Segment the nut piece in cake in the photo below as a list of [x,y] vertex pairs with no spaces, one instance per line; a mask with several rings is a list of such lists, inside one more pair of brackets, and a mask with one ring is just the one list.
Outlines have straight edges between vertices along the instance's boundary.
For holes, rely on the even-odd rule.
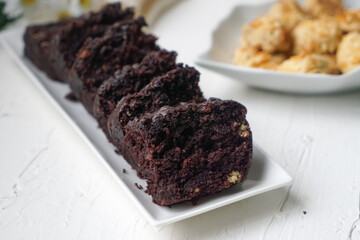
[[310,17],[304,10],[300,5],[293,0],[283,0],[274,4],[271,8],[268,14],[270,16],[275,19],[279,21],[287,28],[291,30],[292,29],[299,23],[304,20],[309,18]]
[[285,54],[271,54],[261,51],[257,48],[253,47],[238,47],[235,52],[234,61],[235,64],[241,66],[252,67],[268,69],[275,70],[286,58]]
[[360,33],[356,32],[353,32],[346,35],[345,36],[342,40],[339,46],[336,57],[338,65],[343,73],[346,73],[360,66]]
[[335,52],[340,41],[342,36],[342,32],[334,20],[328,19],[315,19],[313,20],[306,20],[302,22],[293,30],[294,48],[294,53],[299,54],[303,52],[331,54]]
[[263,16],[254,21],[250,23],[245,24],[242,30],[241,45],[244,47],[255,47],[260,49],[265,52],[269,53],[282,52],[286,52],[290,50],[291,44],[289,31],[277,20],[271,17],[267,16]]
[[342,0],[307,0],[306,2],[306,6],[309,12],[315,17],[321,18],[324,17],[332,17],[339,13],[344,11],[345,9]]
[[292,57],[282,63],[278,68],[279,71],[299,73],[319,73],[336,74],[340,73],[334,58],[329,55],[318,54],[314,54],[303,54]]
[[241,182],[241,173],[240,175],[239,171],[232,171],[229,176],[227,180],[230,183],[234,183]]
[[336,16],[336,20],[341,30],[344,32],[360,31],[360,9],[355,9],[357,10],[349,10],[345,12],[341,13],[340,13]]

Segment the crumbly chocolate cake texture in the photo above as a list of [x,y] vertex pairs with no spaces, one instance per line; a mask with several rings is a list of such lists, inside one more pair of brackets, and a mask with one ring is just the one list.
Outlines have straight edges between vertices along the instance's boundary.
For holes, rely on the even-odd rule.
[[155,77],[163,74],[176,67],[176,52],[169,52],[165,50],[161,50],[159,51],[152,51],[139,63],[125,66],[123,69],[117,71],[114,75],[104,82],[102,84],[97,90],[94,105],[94,115],[103,131],[107,134],[107,123],[108,117],[115,108],[118,102],[125,96],[139,91]]
[[136,168],[136,164],[132,164],[134,161],[130,159],[131,154],[124,148],[123,139],[126,134],[124,128],[128,122],[142,115],[147,112],[153,112],[166,105],[171,106],[175,106],[182,102],[201,102],[205,100],[198,84],[199,80],[199,72],[195,69],[191,67],[180,65],[178,65],[176,69],[170,71],[164,75],[154,78],[151,82],[138,92],[126,96],[120,101],[110,115],[108,121],[108,130],[111,141],[117,148],[122,155]]
[[130,8],[122,9],[120,3],[107,4],[99,12],[91,12],[81,17],[68,20],[66,25],[59,29],[58,33],[53,38],[51,46],[50,56],[54,65],[54,69],[59,77],[61,81],[68,81],[69,77],[69,72],[75,60],[78,51],[84,43],[86,39],[91,38],[100,37],[105,33],[108,28],[116,22],[127,21],[133,19],[134,15],[134,10]]
[[127,65],[137,63],[139,63],[149,52],[160,49],[156,44],[156,38],[152,35],[143,33],[142,28],[147,25],[145,21],[141,16],[139,18],[125,22],[118,22],[111,26],[102,37],[92,38],[87,39],[77,54],[77,57],[72,68],[69,83],[71,89],[73,93],[83,104],[90,114],[93,114],[93,106],[98,87],[118,70]]
[[155,112],[146,114],[129,122],[124,128],[126,132],[124,143],[125,148],[130,155],[131,163],[142,177],[146,179],[148,184],[147,191],[153,198],[154,202],[160,205],[168,205],[205,196],[223,190],[243,181],[246,177],[250,166],[252,153],[252,135],[245,117],[247,109],[242,105],[233,101],[225,101],[217,99],[211,99],[201,103],[183,103],[175,107],[165,106]]
[[24,50],[25,56],[29,58],[37,67],[45,72],[51,79],[61,81],[67,81],[69,72],[75,59],[77,52],[85,40],[89,37],[94,37],[103,35],[107,28],[117,21],[124,21],[133,19],[134,15],[134,10],[130,8],[122,10],[120,2],[106,5],[99,12],[91,12],[83,16],[71,18],[54,23],[29,26],[24,35],[25,46]]
[[195,68],[176,63],[176,53],[160,49],[156,44],[156,36],[142,32],[147,22],[141,17],[135,18],[133,9],[122,9],[119,3],[105,5],[100,11],[54,23],[30,26],[26,30],[24,36],[25,47],[24,52],[25,56],[50,77],[69,84],[71,92],[67,99],[80,101],[88,112],[95,117],[110,142],[114,144],[116,153],[122,154],[125,160],[136,170],[139,177],[144,178],[147,182],[146,192],[152,196],[154,203],[164,206],[169,206],[185,201],[196,201],[201,197],[221,191],[245,180],[251,164],[252,152],[252,133],[245,118],[247,110],[243,105],[234,101],[214,99],[205,100],[199,86],[199,73]]
[[31,60],[33,64],[46,73],[49,78],[56,80],[60,80],[55,70],[50,56],[51,46],[51,42],[53,38],[57,33],[60,28],[66,25],[67,21],[60,21],[60,22],[41,25],[29,26],[26,30],[23,38],[25,43],[24,51],[24,55]]

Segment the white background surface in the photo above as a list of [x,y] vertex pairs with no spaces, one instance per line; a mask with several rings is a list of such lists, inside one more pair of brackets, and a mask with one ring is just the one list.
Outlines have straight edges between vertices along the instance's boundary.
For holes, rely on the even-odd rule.
[[[201,86],[205,95],[237,100],[247,106],[249,120],[255,139],[266,152],[292,175],[294,182],[291,188],[277,190],[242,201],[181,222],[158,228],[150,226],[78,135],[52,107],[1,47],[0,48],[0,239],[348,239],[351,233],[352,239],[360,239],[360,109],[360,91],[341,94],[313,96],[289,95],[247,88],[237,81],[201,68]],[[179,59],[191,64],[197,54],[209,47],[208,36],[218,20],[225,15],[232,1],[222,2],[214,1],[185,1],[170,10],[160,19],[152,31],[160,38],[160,46],[179,51]],[[189,10],[189,6],[204,10],[195,15]]]

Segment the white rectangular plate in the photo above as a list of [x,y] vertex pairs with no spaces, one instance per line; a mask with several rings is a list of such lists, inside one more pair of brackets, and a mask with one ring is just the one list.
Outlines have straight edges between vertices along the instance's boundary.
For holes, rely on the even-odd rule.
[[[281,167],[270,159],[259,147],[255,145],[252,165],[247,179],[243,184],[237,185],[218,194],[203,198],[194,206],[188,202],[170,207],[161,207],[153,203],[151,197],[136,187],[135,183],[146,186],[145,181],[137,177],[136,173],[128,164],[125,160],[114,152],[114,147],[109,143],[101,130],[97,127],[97,123],[86,111],[80,103],[76,102],[72,102],[64,98],[69,91],[68,85],[52,81],[28,61],[23,55],[23,46],[22,37],[23,29],[2,34],[1,41],[5,47],[20,66],[28,75],[29,77],[49,99],[53,104],[64,116],[90,147],[128,195],[152,225],[158,226],[175,222],[221,207],[252,196],[291,184],[292,179]],[[123,169],[127,170],[127,174],[122,173]]]

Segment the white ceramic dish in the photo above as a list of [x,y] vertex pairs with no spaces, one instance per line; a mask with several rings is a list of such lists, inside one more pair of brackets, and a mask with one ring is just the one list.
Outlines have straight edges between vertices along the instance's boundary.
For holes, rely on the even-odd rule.
[[[214,31],[212,37],[212,43],[210,49],[201,55],[196,59],[196,63],[211,70],[213,70],[238,80],[250,86],[266,89],[285,92],[308,94],[326,93],[342,91],[358,88],[360,87],[360,67],[348,73],[341,75],[317,74],[304,74],[280,72],[255,68],[237,66],[232,63],[235,48],[239,45],[239,41],[243,24],[250,22],[258,17],[266,14],[275,1],[262,3],[249,5],[241,4],[234,7],[232,12],[223,20],[220,23]],[[358,0],[347,0],[346,3],[348,7],[359,7],[360,3]],[[303,1],[297,1],[302,4]]]
[[[80,103],[68,101],[64,97],[69,91],[67,85],[49,80],[46,76],[29,62],[23,55],[22,30],[3,33],[0,39],[6,49],[34,83],[47,97],[83,138],[116,180],[152,225],[157,226],[171,223],[203,213],[220,207],[270,190],[291,184],[292,179],[281,167],[270,159],[259,147],[255,145],[253,163],[247,180],[242,184],[229,189],[218,194],[201,199],[197,205],[193,206],[189,203],[179,204],[171,208],[161,207],[152,203],[151,197],[138,189],[135,185],[135,182],[145,187],[146,183],[137,177],[135,171],[132,170],[125,160],[114,152],[114,147],[109,143],[101,130],[97,128],[97,123],[86,111]],[[126,169],[128,173],[124,174],[122,169]]]

